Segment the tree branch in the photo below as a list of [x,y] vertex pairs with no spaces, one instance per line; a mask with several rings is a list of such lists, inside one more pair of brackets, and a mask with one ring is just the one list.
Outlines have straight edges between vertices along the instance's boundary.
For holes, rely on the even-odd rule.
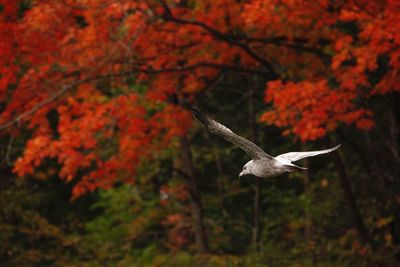
[[236,66],[203,62],[191,65],[180,67],[173,67],[157,69],[153,69],[150,67],[145,68],[141,67],[136,68],[129,71],[123,72],[104,75],[91,76],[81,80],[75,81],[69,84],[62,86],[62,89],[56,92],[48,98],[37,104],[32,108],[19,114],[12,119],[5,123],[0,126],[0,131],[19,123],[25,119],[33,114],[40,109],[48,105],[59,98],[72,88],[76,86],[84,83],[106,78],[113,77],[123,77],[135,73],[158,74],[167,73],[182,72],[186,72],[195,70],[199,68],[211,68],[223,70],[241,72],[253,74],[263,76],[269,75],[269,73],[249,68],[243,68]]
[[[191,25],[199,27],[205,30],[214,36],[215,38],[223,40],[227,42],[240,48],[246,52],[258,62],[265,66],[272,74],[276,75],[273,67],[270,62],[264,59],[260,56],[252,49],[247,45],[239,41],[254,42],[273,45],[277,46],[281,46],[301,51],[312,53],[318,56],[325,61],[329,61],[332,57],[330,55],[317,48],[305,46],[298,44],[307,40],[299,38],[294,39],[295,43],[290,43],[286,37],[270,37],[262,38],[250,37],[243,35],[235,35],[223,33],[212,27],[204,23],[194,20],[186,20],[177,18],[173,15],[171,10],[168,5],[164,0],[159,0],[164,10],[164,19],[168,21],[172,21],[181,24]],[[318,41],[324,43],[329,43],[329,40],[323,39]]]
[[201,28],[212,34],[216,38],[222,40],[232,45],[239,47],[252,57],[256,61],[262,65],[267,68],[270,73],[272,79],[276,79],[277,75],[271,63],[259,55],[248,46],[246,44],[242,43],[237,40],[233,39],[232,36],[223,33],[204,23],[197,21],[193,20],[193,21],[177,18],[173,16],[172,12],[167,4],[164,0],[160,0],[161,5],[163,6],[164,12],[164,16],[163,16],[166,21],[170,21],[175,22],[179,24],[190,25],[196,26]]

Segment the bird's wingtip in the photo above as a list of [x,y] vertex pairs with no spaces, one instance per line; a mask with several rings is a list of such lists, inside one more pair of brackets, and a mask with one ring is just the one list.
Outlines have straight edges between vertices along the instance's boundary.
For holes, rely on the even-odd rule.
[[199,122],[205,126],[209,125],[210,123],[207,117],[199,110],[193,107],[191,107],[191,110],[193,115]]

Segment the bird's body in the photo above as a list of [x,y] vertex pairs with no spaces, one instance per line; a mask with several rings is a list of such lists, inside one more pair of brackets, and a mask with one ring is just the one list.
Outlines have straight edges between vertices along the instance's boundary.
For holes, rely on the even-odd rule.
[[246,168],[244,168],[243,172],[238,176],[242,176],[249,173],[259,177],[273,177],[278,176],[286,172],[290,172],[294,169],[290,167],[280,163],[279,161],[273,159],[265,158],[261,158],[263,159],[251,160],[245,164]]
[[238,146],[248,154],[252,159],[244,165],[243,170],[239,175],[239,177],[250,174],[260,177],[275,177],[287,172],[291,172],[297,170],[304,170],[308,168],[298,166],[292,163],[301,159],[331,152],[337,149],[340,145],[333,148],[323,150],[302,152],[290,152],[274,157],[269,155],[256,145],[250,141],[236,134],[225,126],[209,118],[199,111],[199,110],[192,108],[193,115],[209,132],[221,136],[226,140]]

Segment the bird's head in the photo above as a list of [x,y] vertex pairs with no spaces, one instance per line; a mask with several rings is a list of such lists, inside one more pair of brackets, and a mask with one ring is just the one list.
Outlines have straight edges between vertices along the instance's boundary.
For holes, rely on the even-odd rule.
[[248,162],[244,165],[242,172],[239,174],[239,178],[243,177],[241,176],[252,174],[253,164],[253,160],[252,160]]

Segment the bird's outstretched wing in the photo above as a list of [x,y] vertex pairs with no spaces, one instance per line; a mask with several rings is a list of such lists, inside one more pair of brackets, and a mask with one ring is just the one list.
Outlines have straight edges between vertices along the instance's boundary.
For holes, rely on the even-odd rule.
[[337,146],[329,149],[315,151],[295,152],[291,152],[283,154],[280,155],[276,157],[277,160],[281,159],[288,160],[291,162],[294,162],[299,160],[303,158],[311,157],[332,152],[340,147],[340,145]]
[[250,141],[236,134],[231,130],[225,126],[208,117],[198,110],[194,108],[191,108],[194,116],[208,131],[214,134],[221,136],[221,137],[239,147],[247,153],[252,159],[269,158],[273,159],[273,157],[267,154],[259,147]]

